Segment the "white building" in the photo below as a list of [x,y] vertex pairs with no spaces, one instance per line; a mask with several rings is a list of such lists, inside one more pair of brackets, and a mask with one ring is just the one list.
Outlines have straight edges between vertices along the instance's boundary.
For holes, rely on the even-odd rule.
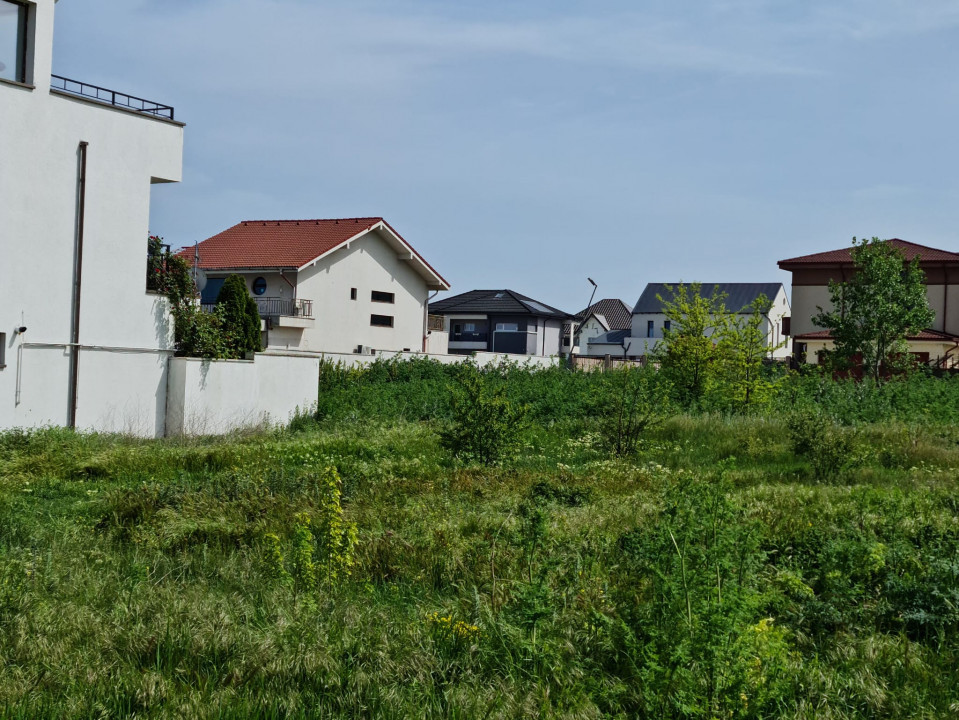
[[196,254],[207,279],[201,301],[212,306],[224,281],[231,274],[243,275],[264,319],[266,351],[369,354],[375,351],[447,352],[442,342],[432,342],[427,309],[431,293],[449,289],[449,285],[382,217],[314,220],[244,221],[198,244],[196,248],[185,248],[180,254],[192,261]]
[[6,136],[0,156],[0,345],[0,428],[59,425],[153,436],[163,433],[170,323],[164,300],[145,291],[146,245],[152,184],[181,180],[183,125],[173,119],[173,108],[51,75],[55,0],[18,1],[0,0],[0,126]]
[[[711,298],[716,293],[724,294],[723,304],[727,310],[742,314],[752,314],[751,304],[763,294],[770,303],[769,310],[764,316],[760,329],[765,335],[770,358],[787,358],[790,353],[784,328],[784,319],[788,319],[790,308],[785,289],[781,283],[702,283],[700,293]],[[668,287],[677,288],[682,284],[649,283],[646,287],[633,309],[631,333],[620,339],[623,357],[640,357],[650,354],[662,339],[664,330],[669,328],[669,321],[663,311],[663,300],[669,300],[673,294]],[[600,354],[620,355],[608,338],[601,337],[593,340],[593,344],[600,345],[611,352]]]

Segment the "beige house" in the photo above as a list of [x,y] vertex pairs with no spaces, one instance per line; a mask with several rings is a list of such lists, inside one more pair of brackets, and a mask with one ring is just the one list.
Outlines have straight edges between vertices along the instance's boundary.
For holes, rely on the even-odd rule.
[[[898,239],[889,239],[888,243],[902,251],[908,261],[917,258],[927,280],[927,299],[935,315],[931,328],[923,329],[908,338],[909,350],[925,363],[944,368],[959,367],[959,253],[932,248]],[[817,363],[819,352],[833,346],[829,332],[813,323],[813,318],[821,309],[832,310],[828,286],[830,281],[846,281],[855,273],[850,247],[839,249],[779,261],[779,267],[792,273],[791,331],[794,355],[811,363]]]

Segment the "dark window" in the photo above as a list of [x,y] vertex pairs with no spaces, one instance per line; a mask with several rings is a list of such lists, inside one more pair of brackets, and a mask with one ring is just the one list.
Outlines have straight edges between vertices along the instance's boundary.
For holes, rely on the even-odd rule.
[[352,300],[356,300],[357,298],[357,289],[355,288],[351,288],[350,295],[350,299]]
[[0,0],[0,78],[17,82],[26,82],[27,14],[28,10],[26,5],[8,0]]
[[671,330],[671,321],[669,320],[665,320],[663,326],[664,331],[668,331]]
[[379,291],[371,291],[371,300],[374,302],[388,303],[393,304],[395,300],[395,296],[394,293],[385,292]]
[[485,343],[487,341],[488,323],[486,320],[466,320],[452,323],[450,340],[456,342],[481,342]]
[[654,338],[654,321],[650,319],[647,323],[647,338]]
[[373,314],[371,317],[371,325],[381,327],[393,327],[394,320],[393,316],[390,316]]
[[262,295],[266,293],[267,287],[267,283],[264,277],[257,277],[254,281],[252,285],[252,290],[254,295]]
[[6,339],[6,333],[0,333],[0,369],[5,368],[5,361]]

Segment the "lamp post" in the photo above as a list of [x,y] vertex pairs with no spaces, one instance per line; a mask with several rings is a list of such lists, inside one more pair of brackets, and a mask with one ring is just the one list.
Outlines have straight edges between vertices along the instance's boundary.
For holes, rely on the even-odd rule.
[[[572,363],[573,348],[575,347],[574,340],[576,328],[576,320],[574,316],[570,323],[570,360]],[[598,285],[592,278],[587,277],[588,282],[592,285],[593,289],[586,309],[587,313],[592,304]]]

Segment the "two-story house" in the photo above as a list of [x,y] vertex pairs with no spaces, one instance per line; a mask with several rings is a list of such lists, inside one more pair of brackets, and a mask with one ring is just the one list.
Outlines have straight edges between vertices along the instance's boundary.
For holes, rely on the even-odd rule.
[[145,274],[151,188],[156,184],[181,180],[183,129],[170,106],[52,74],[55,0],[0,0],[0,127],[5,132],[0,158],[0,324],[0,428],[58,425],[150,435],[163,434],[167,361],[170,354],[170,323],[165,299],[146,292]]
[[232,273],[243,276],[264,320],[265,350],[368,354],[374,351],[427,351],[429,332],[427,312],[429,294],[449,289],[449,283],[382,217],[338,219],[243,221],[180,253],[203,270],[206,282],[200,301],[211,308],[226,277]]

